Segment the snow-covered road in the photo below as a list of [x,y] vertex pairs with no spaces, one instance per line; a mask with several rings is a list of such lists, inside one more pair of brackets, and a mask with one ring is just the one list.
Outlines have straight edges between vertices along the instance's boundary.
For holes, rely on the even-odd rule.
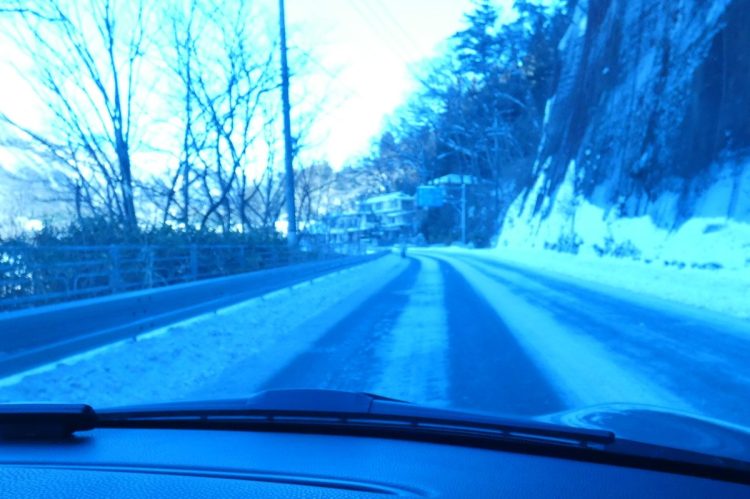
[[620,292],[613,296],[575,281],[549,277],[509,266],[487,258],[431,250],[412,252],[411,264],[397,279],[324,335],[316,345],[263,385],[264,389],[301,386],[366,390],[397,398],[433,404],[522,415],[542,414],[564,409],[621,402],[652,405],[750,425],[745,396],[750,391],[750,323],[675,304]]
[[553,276],[501,262],[486,255],[435,250],[413,250],[407,259],[390,256],[161,330],[28,373],[0,381],[0,399],[86,401],[102,406],[180,399],[236,397],[271,388],[324,388],[366,391],[422,403],[518,415],[536,415],[585,406],[623,402],[655,405],[750,425],[745,396],[750,390],[750,322],[623,292],[612,292],[557,275]]
[[577,407],[621,402],[655,405],[735,422],[750,423],[750,414],[746,409],[745,396],[750,390],[750,322],[627,292],[607,293],[604,288],[514,267],[491,259],[434,254],[456,269],[488,302],[529,359],[542,371],[545,381],[562,400],[564,407]]

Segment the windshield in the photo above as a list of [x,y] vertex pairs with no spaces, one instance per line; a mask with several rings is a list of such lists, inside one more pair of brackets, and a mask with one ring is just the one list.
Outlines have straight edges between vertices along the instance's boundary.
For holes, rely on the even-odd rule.
[[[743,0],[688,2],[588,0],[270,0],[240,1],[0,0],[0,402],[72,402],[102,407],[248,397],[263,390],[312,388],[366,392],[423,405],[607,429],[647,441],[705,451],[706,438],[687,438],[693,429],[745,432],[750,423],[750,162],[750,4]],[[750,444],[735,454],[750,461]]]

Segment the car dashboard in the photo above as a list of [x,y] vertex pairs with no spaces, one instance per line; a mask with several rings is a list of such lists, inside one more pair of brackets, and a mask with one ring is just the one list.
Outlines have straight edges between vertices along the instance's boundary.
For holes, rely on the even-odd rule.
[[63,439],[39,440],[13,440],[0,442],[0,488],[4,497],[113,497],[171,497],[183,499],[193,497],[276,497],[280,498],[319,497],[338,498],[392,496],[419,497],[519,497],[540,496],[575,497],[750,497],[750,486],[707,478],[518,452],[432,442],[362,436],[263,431],[121,428],[100,428]]

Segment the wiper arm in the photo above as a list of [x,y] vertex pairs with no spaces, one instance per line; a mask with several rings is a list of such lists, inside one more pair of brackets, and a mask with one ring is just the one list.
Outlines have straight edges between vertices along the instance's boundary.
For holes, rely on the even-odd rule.
[[572,427],[526,420],[516,420],[421,406],[369,394],[319,390],[279,390],[261,393],[248,399],[150,406],[100,411],[97,426],[107,427],[182,428],[205,428],[292,432],[299,433],[328,433],[404,439],[497,449],[692,475],[750,484],[750,466],[747,462],[618,438],[610,431]]
[[105,427],[147,427],[239,429],[313,429],[351,431],[368,429],[394,434],[435,435],[482,439],[522,440],[543,443],[588,447],[612,443],[615,438],[612,432],[600,430],[575,428],[545,423],[505,419],[419,406],[371,394],[323,390],[278,390],[262,392],[247,399],[167,404],[95,411],[89,405],[41,404],[24,404],[0,406],[0,436],[7,438],[56,438],[69,436],[76,432]]
[[70,436],[75,432],[90,430],[96,426],[97,416],[94,410],[89,405],[61,404],[13,404],[9,405],[0,405],[0,437],[7,439],[36,438],[62,438]]

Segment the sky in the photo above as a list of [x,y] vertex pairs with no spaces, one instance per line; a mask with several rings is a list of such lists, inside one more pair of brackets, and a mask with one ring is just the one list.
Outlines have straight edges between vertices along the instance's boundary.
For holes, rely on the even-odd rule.
[[412,76],[416,63],[437,54],[437,48],[446,39],[463,27],[464,14],[472,9],[472,0],[286,0],[287,19],[290,32],[290,47],[308,47],[316,62],[310,65],[311,76],[294,79],[291,90],[299,92],[299,87],[310,88],[311,81],[319,90],[328,87],[330,91],[310,140],[312,147],[311,155],[326,157],[336,169],[367,151],[371,142],[382,128],[385,118],[404,102],[415,85]]
[[[464,14],[472,9],[473,0],[286,0],[286,8],[290,50],[304,51],[311,55],[309,65],[292,79],[292,95],[309,105],[319,103],[314,123],[308,133],[306,154],[308,159],[327,159],[336,169],[365,153],[382,128],[384,121],[408,96],[415,87],[411,73],[418,62],[436,55],[440,44],[463,27]],[[22,71],[33,64],[5,41],[0,48],[0,111],[21,119],[26,125],[43,121],[38,101],[28,84],[10,67],[14,65]],[[272,19],[277,15],[278,0],[256,0],[261,9]],[[8,150],[0,153],[4,166],[13,166]],[[497,3],[511,3],[503,0]]]

